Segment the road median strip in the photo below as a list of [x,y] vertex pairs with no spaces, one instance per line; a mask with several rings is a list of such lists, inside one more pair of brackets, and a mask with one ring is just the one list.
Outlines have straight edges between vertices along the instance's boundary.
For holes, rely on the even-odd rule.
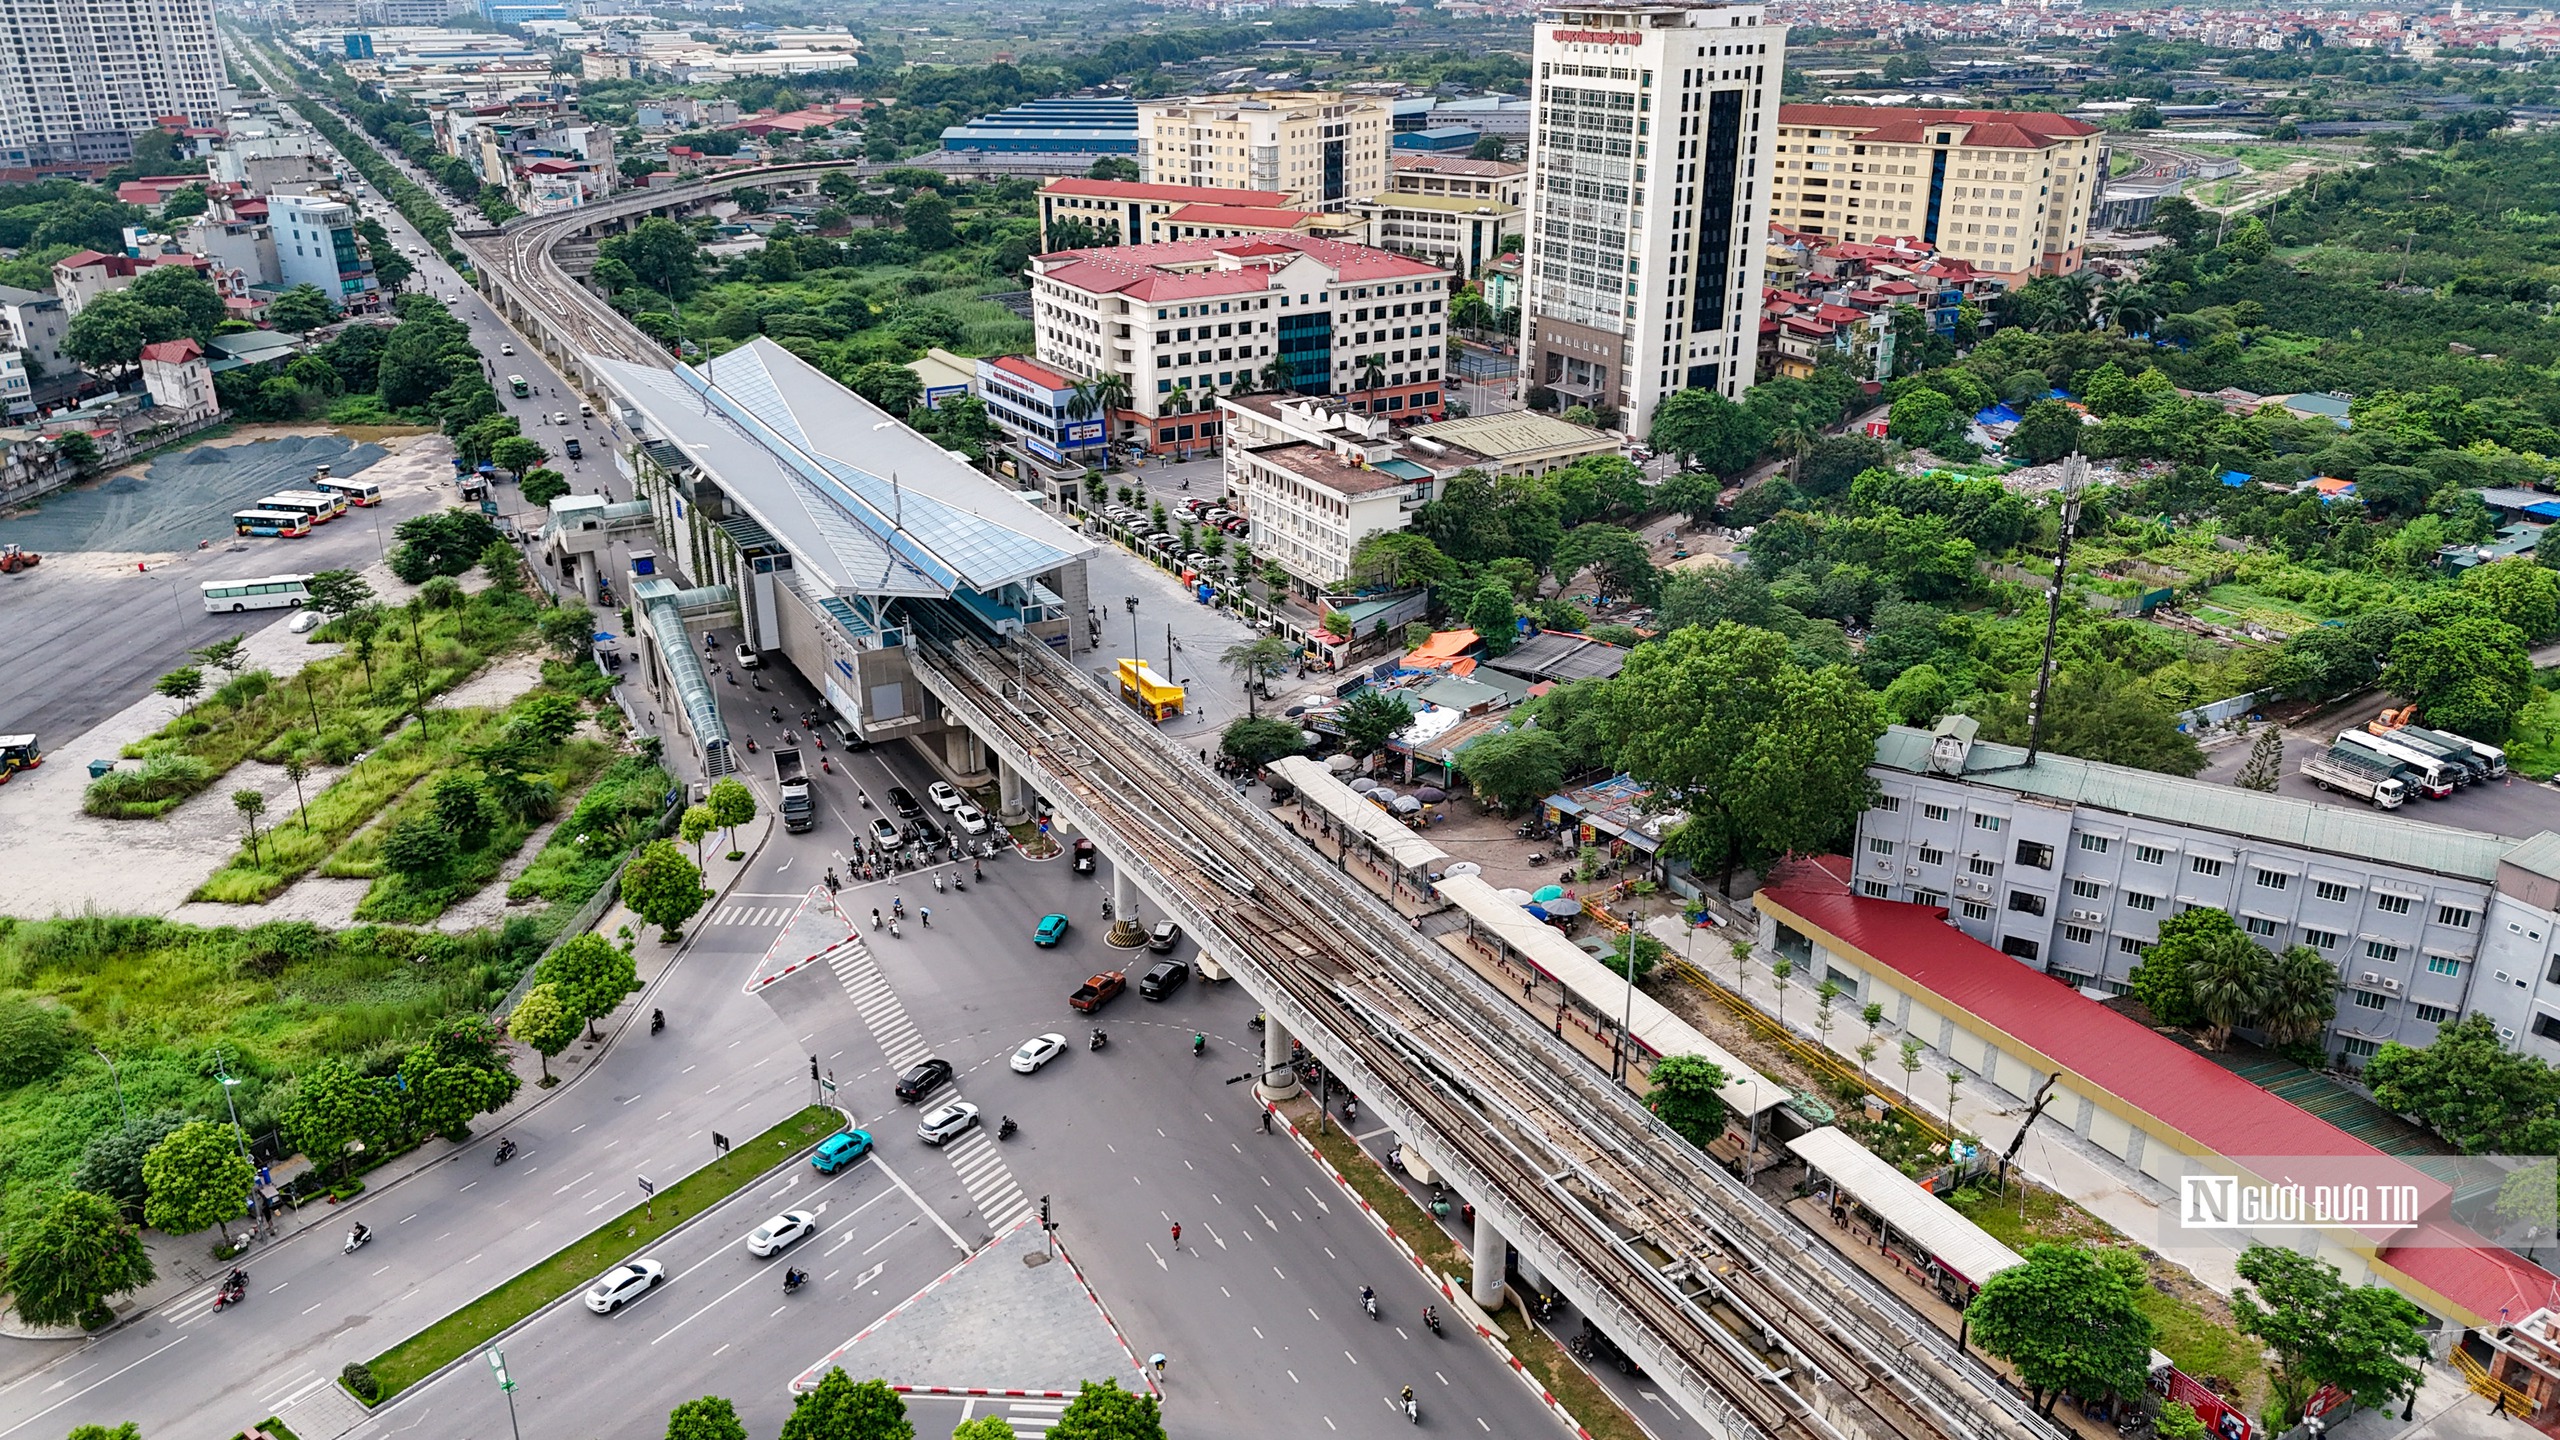
[[808,1152],[821,1140],[843,1128],[843,1118],[829,1106],[811,1106],[747,1141],[529,1267],[367,1362],[378,1387],[375,1409],[556,1302],[573,1295],[614,1266],[635,1257],[682,1226]]

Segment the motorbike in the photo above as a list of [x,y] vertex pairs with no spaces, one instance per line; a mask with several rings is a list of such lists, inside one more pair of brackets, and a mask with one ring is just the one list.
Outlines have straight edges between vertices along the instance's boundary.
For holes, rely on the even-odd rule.
[[1008,1139],[1018,1130],[1018,1124],[1009,1116],[1004,1116],[1001,1121],[997,1134],[999,1140]]
[[1247,1024],[1249,1028],[1258,1031],[1265,1027],[1265,1017],[1263,1012],[1257,1011]]
[[1424,1323],[1431,1333],[1437,1336],[1442,1335],[1442,1327],[1435,1308],[1426,1306],[1423,1315]]
[[518,1147],[510,1140],[503,1140],[493,1153],[493,1165],[502,1165],[515,1156]]
[[795,1269],[787,1269],[784,1281],[784,1288],[786,1295],[793,1294],[807,1282],[806,1272]]
[[1193,1051],[1196,1058],[1205,1054],[1205,1035],[1196,1033],[1193,1042]]
[[235,1269],[229,1276],[215,1299],[213,1309],[219,1311],[245,1301],[247,1278],[245,1270]]
[[1374,1295],[1363,1295],[1362,1300],[1363,1309],[1374,1322],[1380,1318],[1380,1310]]
[[1091,1032],[1089,1049],[1097,1052],[1107,1047],[1108,1041],[1106,1033],[1101,1029],[1097,1028]]
[[937,893],[945,893],[947,888],[944,876],[938,870],[934,877],[934,886]]
[[831,758],[823,755],[821,756],[822,773],[832,774]]
[[747,748],[750,753],[756,753],[757,749],[757,743],[753,737],[748,737],[746,744]]
[[662,1009],[653,1009],[650,1030],[653,1035],[660,1033],[664,1030],[666,1021]]
[[352,1228],[345,1242],[342,1253],[351,1254],[370,1241],[371,1235],[370,1229],[360,1224]]
[[1417,1400],[1407,1397],[1402,1404],[1409,1422],[1418,1425],[1419,1413]]
[[968,882],[966,878],[954,875],[953,882],[955,889],[962,892],[966,891]]
[[1528,858],[1528,863],[1535,865],[1544,863],[1549,858],[1545,852],[1533,852]]
[[866,792],[858,792],[862,808],[871,808],[871,800]]

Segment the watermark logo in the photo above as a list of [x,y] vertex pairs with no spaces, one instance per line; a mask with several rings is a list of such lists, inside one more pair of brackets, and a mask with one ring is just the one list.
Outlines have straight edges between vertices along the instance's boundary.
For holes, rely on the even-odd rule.
[[2224,1174],[2191,1174],[2180,1177],[2179,1226],[2187,1230],[2268,1231],[2315,1230],[2331,1228],[2402,1229],[2418,1225],[2423,1205],[2420,1186],[2407,1183],[2335,1181],[2307,1184],[2291,1181],[2262,1181]]

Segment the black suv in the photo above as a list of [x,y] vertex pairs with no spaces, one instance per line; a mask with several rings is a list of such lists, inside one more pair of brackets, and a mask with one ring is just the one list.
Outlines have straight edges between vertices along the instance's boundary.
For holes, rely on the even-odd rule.
[[939,1058],[929,1058],[920,1062],[901,1074],[896,1083],[895,1092],[899,1100],[917,1101],[953,1078],[954,1070],[950,1062]]
[[910,819],[907,832],[910,840],[917,844],[929,847],[937,847],[945,843],[947,836],[943,828],[930,817],[919,814]]
[[1190,967],[1186,962],[1174,960],[1161,962],[1148,970],[1140,980],[1138,987],[1141,998],[1158,1002],[1168,997],[1190,979]]
[[887,792],[887,798],[892,806],[901,817],[912,818],[922,813],[922,807],[910,791],[900,786],[893,786]]

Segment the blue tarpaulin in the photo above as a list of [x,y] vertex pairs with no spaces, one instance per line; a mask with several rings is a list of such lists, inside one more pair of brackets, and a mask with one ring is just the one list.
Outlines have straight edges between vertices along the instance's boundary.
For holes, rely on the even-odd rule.
[[2560,502],[2542,502],[2526,507],[2521,513],[2547,521],[2560,521]]
[[1997,404],[1977,412],[1973,418],[1975,423],[1986,427],[1998,425],[2015,425],[2022,419],[2021,415],[2006,404]]
[[2221,483],[2227,487],[2238,488],[2245,486],[2253,480],[2254,476],[2246,472],[2224,471],[2218,477]]

